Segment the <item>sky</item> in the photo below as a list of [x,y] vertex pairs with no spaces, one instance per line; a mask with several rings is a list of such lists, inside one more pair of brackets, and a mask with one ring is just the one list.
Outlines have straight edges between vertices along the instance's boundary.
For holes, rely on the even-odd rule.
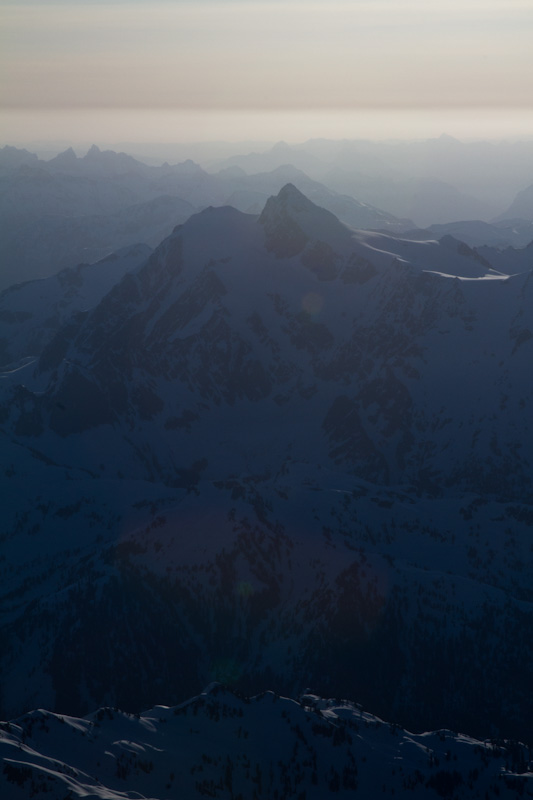
[[533,135],[533,0],[330,0],[321,3],[302,0],[119,0],[8,2],[0,0],[1,27],[0,56],[0,104],[2,125],[27,128],[38,118],[53,132],[55,111],[58,124],[81,109],[99,109],[99,119],[118,120],[117,112],[135,109],[139,136],[162,112],[180,114],[189,121],[217,113],[238,136],[244,118],[265,129],[267,118],[292,119],[337,120],[359,114],[402,120],[406,112],[468,117],[475,121],[477,110],[506,131],[511,123]]

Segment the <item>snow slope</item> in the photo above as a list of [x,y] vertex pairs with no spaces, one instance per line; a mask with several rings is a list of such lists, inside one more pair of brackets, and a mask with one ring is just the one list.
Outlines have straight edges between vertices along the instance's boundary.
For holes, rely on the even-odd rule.
[[3,761],[2,796],[8,800],[30,796],[55,800],[66,796],[118,800],[125,797],[150,798],[294,798],[309,800],[327,797],[377,797],[383,793],[400,797],[452,797],[457,799],[493,796],[510,799],[533,796],[533,776],[530,751],[518,743],[477,740],[445,730],[416,735],[367,713],[346,700],[326,700],[308,693],[296,701],[269,692],[252,698],[237,695],[213,683],[205,692],[176,707],[159,706],[135,716],[105,707],[83,719],[36,710],[10,723],[2,723],[0,746]]

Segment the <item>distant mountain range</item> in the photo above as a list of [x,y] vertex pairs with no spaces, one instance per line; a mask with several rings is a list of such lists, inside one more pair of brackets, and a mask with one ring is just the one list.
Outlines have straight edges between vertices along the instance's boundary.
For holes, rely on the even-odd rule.
[[16,282],[52,275],[63,269],[103,258],[111,252],[140,241],[154,247],[178,225],[198,210],[210,206],[232,205],[245,212],[259,213],[269,197],[290,180],[314,200],[338,215],[346,223],[358,228],[378,228],[395,232],[412,228],[414,224],[330,190],[290,165],[283,165],[268,173],[248,176],[240,169],[227,169],[211,175],[190,160],[177,165],[148,166],[125,154],[101,150],[94,145],[83,158],[78,158],[71,148],[48,161],[42,161],[27,151],[9,147],[0,150],[0,256],[2,263],[0,290]]
[[533,221],[533,184],[519,192],[510,207],[497,218],[499,220],[528,220]]
[[[237,165],[250,173],[271,170],[284,163],[292,164],[332,189],[357,197],[400,217],[413,219],[419,226],[452,223],[466,219],[488,221],[501,214],[518,192],[532,182],[533,146],[532,141],[514,142],[461,142],[445,134],[440,138],[418,141],[379,141],[313,139],[300,144],[279,143],[272,147],[255,153],[245,152],[218,162],[218,166]],[[512,215],[532,222],[530,212],[524,218],[521,213]]]
[[[230,205],[248,213],[260,213],[267,199],[289,182],[351,227],[421,236],[415,226],[427,226],[438,237],[448,233],[472,246],[524,247],[533,240],[533,219],[526,189],[519,194],[514,204],[491,225],[486,222],[499,210],[443,181],[447,169],[453,177],[458,171],[445,144],[438,140],[421,157],[403,148],[404,169],[411,164],[414,174],[402,174],[400,153],[372,149],[369,143],[347,143],[332,150],[332,143],[311,142],[299,147],[279,144],[266,153],[232,157],[222,163],[218,172],[208,172],[190,160],[175,165],[149,166],[126,154],[91,147],[85,156],[77,157],[72,148],[45,162],[30,152],[7,146],[0,150],[0,289],[22,281],[52,275],[63,269],[100,260],[116,250],[141,241],[153,247],[195,212],[210,206]],[[466,154],[457,142],[451,149],[468,175]],[[516,184],[514,169],[510,169],[512,179]]]
[[[533,221],[529,222],[525,220],[512,220],[508,218],[500,222],[488,223],[477,220],[465,220],[444,224],[436,224],[429,226],[426,230],[405,232],[403,235],[407,238],[420,239],[432,234],[437,239],[450,235],[470,246],[478,248],[489,247],[504,251],[511,246],[518,251],[514,257],[518,259],[526,259],[528,266],[532,265],[528,260],[524,249],[533,241]],[[499,254],[495,259],[500,259]]]
[[[5,486],[0,562],[2,595],[1,716],[7,720],[39,707],[78,717],[104,705],[138,713],[160,702],[171,706],[199,693],[213,679],[249,696],[268,689],[295,698],[308,690],[322,697],[351,697],[382,718],[416,731],[449,728],[482,739],[498,737],[531,743],[532,575],[533,434],[528,411],[533,404],[533,278],[530,266],[508,276],[481,253],[450,237],[412,241],[389,234],[352,230],[288,183],[255,215],[224,206],[193,215],[151,252],[142,245],[101,263],[9,289],[1,299],[3,349],[9,363],[0,382],[0,466]],[[94,760],[69,761],[78,725],[92,739],[89,723],[67,722],[63,769],[81,770],[106,782],[114,770],[142,770],[137,743],[113,750],[111,771],[95,773]],[[467,797],[467,775],[458,765],[458,777],[435,777],[437,794]],[[478,763],[485,746],[476,745],[474,785],[488,791],[497,777]],[[24,761],[5,773],[9,785],[36,779],[25,749]],[[425,792],[439,769],[427,768],[413,778]],[[294,725],[308,731],[309,712],[294,705]],[[508,765],[498,786],[511,790],[514,768],[500,750]],[[10,734],[16,746],[28,721],[17,722]],[[56,759],[44,739],[31,748]],[[293,729],[287,747],[295,746],[308,747]],[[204,778],[219,784],[218,761]],[[350,756],[343,754],[336,769],[341,778]],[[39,726],[62,724],[38,714]],[[444,757],[431,736],[432,759]],[[138,727],[123,739],[140,743]],[[331,779],[319,768],[319,787]]]
[[[44,279],[16,284],[0,294],[0,367],[28,355],[40,355],[43,349],[73,313],[89,309],[99,301],[123,275],[142,263],[150,251],[149,246],[137,244],[108,255],[96,264],[80,264]],[[533,265],[532,247],[499,249],[493,246],[470,248],[465,242],[470,240],[482,241],[483,235],[500,229],[481,222],[465,222],[452,225],[434,226],[426,231],[420,230],[408,231],[400,237],[374,232],[352,234],[352,240],[370,251],[364,255],[372,259],[374,251],[378,250],[426,269],[464,277],[480,277],[486,275],[510,275],[528,271]],[[149,216],[147,208],[168,203],[168,213],[176,209],[176,201],[171,198],[161,198],[157,201],[137,207],[146,227]],[[332,206],[343,202],[343,197],[332,197]],[[464,236],[465,241],[454,238],[451,232]],[[100,228],[104,227],[108,218],[103,216]],[[314,183],[309,181],[310,187],[314,189]]]

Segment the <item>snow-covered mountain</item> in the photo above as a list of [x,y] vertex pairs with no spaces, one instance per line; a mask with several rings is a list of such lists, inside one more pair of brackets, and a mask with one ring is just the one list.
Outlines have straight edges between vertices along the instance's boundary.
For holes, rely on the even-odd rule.
[[137,716],[104,707],[83,719],[38,710],[0,727],[0,752],[3,762],[0,784],[4,800],[28,797],[55,799],[81,797],[117,800],[127,797],[146,798],[266,798],[320,800],[326,796],[374,798],[383,794],[399,797],[446,797],[469,800],[476,797],[525,798],[533,796],[533,766],[529,749],[514,742],[480,741],[445,730],[416,735],[367,713],[346,700],[326,700],[308,693],[295,701],[270,692],[251,698],[239,696],[214,684],[201,694],[175,707],[158,706]]
[[8,489],[3,510],[2,716],[9,719],[37,706],[80,716],[103,703],[138,712],[158,702],[175,705],[215,679],[249,694],[270,689],[295,697],[308,688],[321,695],[352,697],[383,718],[419,731],[447,727],[483,738],[501,736],[530,742],[533,597],[531,538],[533,433],[527,413],[533,401],[533,278],[530,270],[509,277],[496,271],[486,259],[453,239],[409,241],[378,233],[354,231],[287,184],[256,217],[228,207],[206,209],[178,227],[138,268],[129,271],[92,309],[69,320],[35,360],[1,376],[1,469]]
[[487,246],[477,247],[476,251],[480,257],[485,259],[490,262],[494,269],[509,274],[514,274],[531,270],[533,263],[533,239],[528,245],[522,248],[514,248],[510,247],[499,249],[492,248]]

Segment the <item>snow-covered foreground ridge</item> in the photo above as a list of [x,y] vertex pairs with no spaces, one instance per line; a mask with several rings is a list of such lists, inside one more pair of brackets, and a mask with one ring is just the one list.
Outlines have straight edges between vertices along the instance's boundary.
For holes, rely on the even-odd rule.
[[533,796],[532,751],[521,744],[507,741],[481,741],[446,730],[416,735],[365,712],[347,700],[325,700],[308,693],[296,701],[268,692],[248,699],[215,684],[200,695],[175,707],[158,706],[137,716],[106,707],[82,719],[38,710],[0,726],[0,752],[2,756],[1,791],[4,800],[30,797],[57,800],[80,797],[113,800],[128,798],[215,798],[237,800],[252,798],[319,800],[327,796],[372,798],[380,796],[466,798],[525,798]]

